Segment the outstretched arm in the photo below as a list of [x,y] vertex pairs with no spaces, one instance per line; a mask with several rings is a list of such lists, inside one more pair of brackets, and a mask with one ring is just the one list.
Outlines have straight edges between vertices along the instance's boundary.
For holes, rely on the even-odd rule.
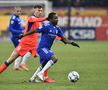
[[20,40],[23,36],[24,37],[28,35],[30,35],[34,33],[36,33],[40,32],[38,33],[46,31],[45,30],[45,28],[43,27],[39,27],[41,28],[36,28],[35,30],[31,30],[28,32],[26,32],[26,33],[19,36]]
[[27,32],[24,34],[20,34],[19,39],[23,38],[24,37],[32,34],[37,32],[37,30],[32,30],[28,32]]
[[9,26],[9,31],[13,33],[18,34],[22,33],[22,30],[20,30],[14,29],[12,25]]
[[68,39],[63,36],[61,40],[64,44],[70,44],[76,47],[80,48],[80,46],[76,43],[75,42]]

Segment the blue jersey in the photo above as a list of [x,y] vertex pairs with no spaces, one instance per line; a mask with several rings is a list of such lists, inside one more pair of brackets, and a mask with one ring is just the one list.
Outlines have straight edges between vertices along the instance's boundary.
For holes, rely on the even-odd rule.
[[53,26],[52,23],[47,21],[46,23],[46,21],[42,23],[42,27],[37,29],[38,32],[41,33],[42,33],[41,40],[38,46],[38,47],[37,51],[38,50],[42,48],[52,49],[51,48],[51,47],[56,37],[57,36],[62,37],[64,35],[60,27],[58,26]]
[[23,29],[22,21],[20,17],[14,14],[11,16],[11,17],[8,30],[11,32],[13,38],[14,37],[15,37],[21,34],[24,28]]

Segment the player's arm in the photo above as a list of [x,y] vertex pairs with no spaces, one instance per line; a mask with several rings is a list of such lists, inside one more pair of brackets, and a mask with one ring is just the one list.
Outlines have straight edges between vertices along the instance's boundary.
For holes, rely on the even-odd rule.
[[21,34],[19,37],[20,39],[26,36],[30,35],[34,33],[39,33],[44,31],[44,27],[39,27],[41,28],[37,28],[34,30],[29,30],[31,31],[24,33],[26,34]]
[[61,40],[64,44],[70,44],[76,47],[80,48],[80,46],[76,43],[75,42],[70,40],[67,38],[63,36],[62,35]]
[[46,26],[42,25],[42,27],[37,28],[34,30],[29,30],[31,31],[24,33],[26,34],[22,34],[18,37],[21,39],[23,37],[30,35],[34,33],[42,33],[46,31],[47,31],[46,28]]
[[13,26],[15,21],[13,20],[11,20],[10,23],[9,27],[9,31],[13,33],[18,34],[22,33],[22,31],[20,30],[14,29]]
[[19,35],[19,39],[23,38],[24,37],[32,34],[37,32],[37,30],[31,30],[31,31],[24,33],[26,34],[21,34]]
[[64,36],[63,32],[60,27],[56,27],[58,28],[58,36],[61,37],[61,41],[65,44],[70,44],[79,48],[81,47],[76,43],[75,42],[70,40]]

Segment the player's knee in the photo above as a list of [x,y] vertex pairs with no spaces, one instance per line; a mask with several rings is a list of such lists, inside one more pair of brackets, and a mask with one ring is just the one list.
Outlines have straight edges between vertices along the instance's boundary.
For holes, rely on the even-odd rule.
[[53,60],[54,64],[55,63],[59,60],[58,59],[55,55],[53,56],[49,59]]
[[58,58],[55,58],[54,62],[55,64],[58,60]]
[[7,61],[8,61],[9,64],[13,63],[15,60],[15,59],[19,57],[18,53],[14,50],[13,52]]
[[53,60],[54,63],[57,63],[58,59],[57,57],[54,57]]

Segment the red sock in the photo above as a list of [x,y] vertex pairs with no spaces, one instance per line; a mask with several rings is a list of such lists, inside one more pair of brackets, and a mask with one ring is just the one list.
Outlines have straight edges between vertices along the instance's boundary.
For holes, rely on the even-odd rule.
[[44,77],[48,77],[48,71],[45,71],[44,73]]
[[0,73],[1,73],[7,69],[8,65],[7,66],[4,62],[0,67]]

